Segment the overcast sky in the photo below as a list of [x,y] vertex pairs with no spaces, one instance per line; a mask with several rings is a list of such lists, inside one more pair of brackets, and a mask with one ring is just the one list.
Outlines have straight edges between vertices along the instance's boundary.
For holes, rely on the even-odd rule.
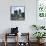
[[11,12],[12,13],[14,13],[14,10],[18,10],[21,9],[21,12],[24,12],[24,7],[12,7]]

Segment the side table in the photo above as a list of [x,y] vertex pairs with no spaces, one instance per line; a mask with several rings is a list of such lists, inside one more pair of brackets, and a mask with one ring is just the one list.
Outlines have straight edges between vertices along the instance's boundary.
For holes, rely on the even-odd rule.
[[[16,45],[14,46],[18,46],[18,33],[13,34],[7,33],[5,35],[5,46],[7,46],[8,42],[7,43],[7,38],[11,38],[9,37],[11,36],[16,36],[15,41],[16,39]],[[6,36],[10,36],[8,37]]]

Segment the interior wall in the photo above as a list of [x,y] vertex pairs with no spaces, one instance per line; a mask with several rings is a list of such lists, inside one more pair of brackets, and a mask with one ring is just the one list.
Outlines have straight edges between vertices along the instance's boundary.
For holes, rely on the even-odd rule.
[[[2,34],[6,32],[10,32],[9,28],[13,27],[17,27],[15,26],[19,27],[19,32],[26,32],[24,33],[29,32],[31,37],[32,35],[32,31],[31,26],[32,24],[36,24],[36,0],[1,0],[0,3],[0,34]],[[10,20],[10,6],[25,6],[25,20],[23,21],[15,21],[17,20],[14,21]]]

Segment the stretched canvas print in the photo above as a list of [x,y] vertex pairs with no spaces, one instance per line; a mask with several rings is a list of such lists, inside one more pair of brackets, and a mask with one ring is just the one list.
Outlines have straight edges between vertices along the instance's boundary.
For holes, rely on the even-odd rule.
[[36,3],[37,7],[36,5],[37,9],[36,20],[37,25],[44,25],[42,26],[46,25],[46,0],[37,0],[37,5]]
[[25,20],[25,7],[23,6],[11,6],[11,20]]
[[46,0],[38,0],[37,3],[37,14],[39,17],[40,18],[46,18]]

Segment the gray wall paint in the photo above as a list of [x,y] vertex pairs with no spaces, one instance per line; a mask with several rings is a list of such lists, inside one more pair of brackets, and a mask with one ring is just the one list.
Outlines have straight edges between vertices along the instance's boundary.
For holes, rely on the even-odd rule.
[[[10,32],[9,28],[13,27],[17,27],[15,26],[19,27],[19,32],[29,32],[31,37],[32,37],[32,30],[30,26],[33,24],[36,24],[36,0],[1,0],[0,3],[0,34],[2,34],[6,32]],[[11,21],[10,18],[10,6],[15,6],[13,5],[18,6],[25,6],[25,20],[23,21]]]

